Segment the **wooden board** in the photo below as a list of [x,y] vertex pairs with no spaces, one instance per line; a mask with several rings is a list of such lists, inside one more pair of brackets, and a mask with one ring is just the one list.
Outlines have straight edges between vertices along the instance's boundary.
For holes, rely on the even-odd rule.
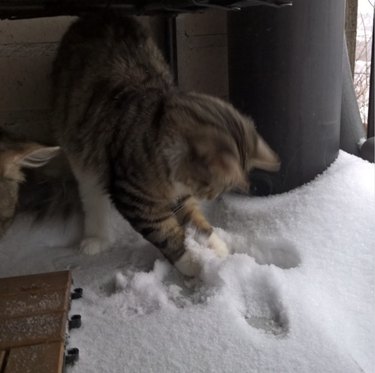
[[4,373],[44,373],[51,372],[62,373],[64,352],[64,348],[63,344],[57,342],[50,344],[45,344],[33,345],[19,348],[15,348],[10,351],[6,367],[5,368]]
[[4,294],[16,293],[37,292],[49,290],[54,289],[58,290],[65,289],[71,285],[71,275],[69,271],[59,271],[61,272],[56,272],[39,274],[24,276],[11,277],[7,278],[0,278],[0,297]]
[[34,373],[58,373],[62,372],[67,319],[70,303],[71,275],[69,271],[63,271],[36,275],[7,278],[0,279],[0,373],[22,373],[27,372]]
[[65,308],[66,298],[66,294],[60,290],[51,290],[43,292],[28,292],[21,295],[18,293],[3,295],[5,294],[0,294],[0,319],[12,318],[24,316],[37,315],[43,313],[63,312]]
[[0,321],[0,349],[8,349],[12,347],[17,347],[43,343],[64,341],[65,335],[66,314],[62,313],[57,313],[55,314],[48,314],[36,315],[25,317],[9,319]]

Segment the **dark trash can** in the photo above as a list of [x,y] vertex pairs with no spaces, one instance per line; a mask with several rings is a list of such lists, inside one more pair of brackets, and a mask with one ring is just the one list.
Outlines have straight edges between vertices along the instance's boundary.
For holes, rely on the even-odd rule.
[[255,7],[228,14],[229,84],[230,98],[234,105],[254,118],[259,131],[271,146],[281,156],[282,164],[280,172],[274,175],[259,173],[254,174],[255,191],[260,194],[277,193],[284,192],[308,182],[328,167],[337,157],[340,144],[340,119],[342,88],[342,63],[345,1],[339,0],[295,0],[292,7],[283,8]]

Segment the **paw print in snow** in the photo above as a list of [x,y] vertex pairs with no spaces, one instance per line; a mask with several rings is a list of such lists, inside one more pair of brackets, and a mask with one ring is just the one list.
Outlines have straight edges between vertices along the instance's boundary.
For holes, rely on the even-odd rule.
[[272,334],[275,336],[282,337],[286,336],[289,330],[289,321],[287,316],[287,312],[281,300],[276,287],[273,286],[271,281],[264,275],[254,279],[251,287],[243,289],[245,310],[243,316],[246,321],[251,327],[262,330],[268,334]]
[[265,264],[272,264],[283,269],[288,269],[296,267],[301,263],[300,255],[293,243],[289,241],[284,239],[274,240],[257,240],[254,245],[250,249],[250,256],[252,256],[258,264],[264,265]]
[[261,267],[254,268],[250,277],[246,282],[242,289],[244,305],[243,317],[250,326],[272,334],[279,337],[283,337],[287,335],[289,328],[289,322],[286,309],[283,304],[277,282],[269,271],[262,266],[272,264],[282,269],[288,269],[296,267],[301,263],[300,254],[292,243],[286,240],[280,240],[276,241],[268,240],[259,240],[251,248],[250,254]]

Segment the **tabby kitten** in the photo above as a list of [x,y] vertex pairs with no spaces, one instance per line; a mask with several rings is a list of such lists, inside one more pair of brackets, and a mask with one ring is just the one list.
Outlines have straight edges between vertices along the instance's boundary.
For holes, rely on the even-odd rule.
[[184,244],[186,227],[191,224],[219,256],[228,255],[228,249],[199,210],[197,199],[212,199],[231,188],[246,184],[246,175],[253,166],[269,170],[278,170],[279,159],[257,134],[252,120],[242,115],[227,102],[203,94],[182,92],[174,86],[170,71],[160,52],[142,25],[133,18],[110,17],[80,19],[72,25],[63,38],[54,65],[54,122],[58,141],[68,157],[78,182],[85,215],[85,228],[81,248],[86,254],[96,254],[110,246],[109,232],[106,227],[111,202],[136,230],[152,243],[185,275],[195,276],[200,268]]
[[19,184],[25,179],[21,169],[22,167],[35,168],[45,165],[48,161],[59,153],[59,147],[48,147],[35,143],[21,141],[6,133],[0,130],[0,237],[3,236],[11,223],[15,214],[19,195]]

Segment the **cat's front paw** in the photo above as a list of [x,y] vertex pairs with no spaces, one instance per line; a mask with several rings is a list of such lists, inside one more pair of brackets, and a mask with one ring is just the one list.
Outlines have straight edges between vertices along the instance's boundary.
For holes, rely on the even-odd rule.
[[84,254],[91,255],[95,255],[99,253],[107,250],[110,246],[110,242],[104,239],[97,237],[87,237],[82,240],[80,245],[80,249]]
[[174,264],[178,271],[184,275],[190,277],[195,277],[199,274],[201,270],[201,266],[198,262],[193,256],[191,252],[190,251],[186,251],[179,260],[177,260]]
[[228,256],[230,252],[225,242],[214,232],[213,232],[208,239],[207,243],[209,248],[215,251],[216,255],[219,257],[224,257]]

